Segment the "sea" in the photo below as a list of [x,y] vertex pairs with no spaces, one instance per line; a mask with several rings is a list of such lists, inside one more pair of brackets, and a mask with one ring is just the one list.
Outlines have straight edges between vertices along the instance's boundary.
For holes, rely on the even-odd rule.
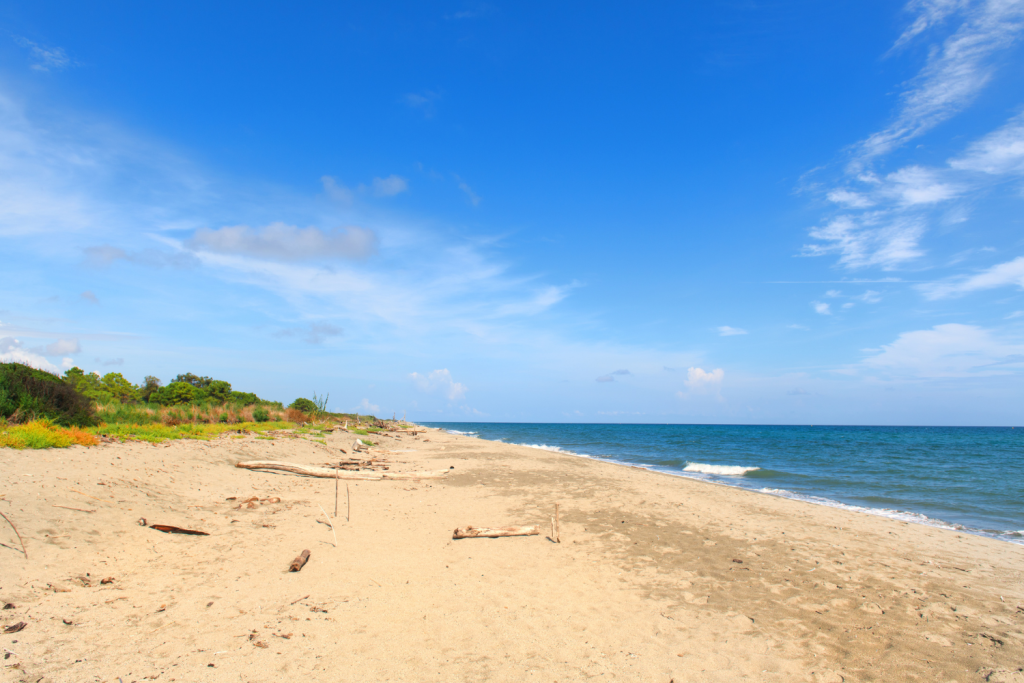
[[423,424],[472,437],[611,462],[641,466],[679,476],[703,480],[817,504],[992,537],[1024,545],[1024,429],[993,427],[788,426],[716,425],[484,423],[427,422]]

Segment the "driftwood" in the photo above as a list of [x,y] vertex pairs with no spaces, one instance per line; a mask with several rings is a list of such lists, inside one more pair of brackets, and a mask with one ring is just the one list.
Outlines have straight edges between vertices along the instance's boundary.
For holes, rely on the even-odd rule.
[[299,556],[298,556],[291,562],[289,570],[291,572],[297,572],[301,570],[308,560],[310,556],[310,550],[303,550]]
[[24,542],[17,528],[11,520],[4,514],[0,511],[0,516],[2,516],[14,530],[21,544],[24,556],[26,560],[28,559],[27,552]]
[[254,470],[277,470],[305,476],[371,481],[388,480],[436,479],[442,478],[448,474],[450,470],[441,470],[417,472],[359,472],[340,470],[330,468],[275,461],[249,461],[237,463],[235,467]]
[[486,527],[475,527],[469,526],[455,529],[453,539],[486,537],[491,538],[499,537],[518,536],[537,535],[540,533],[538,527],[534,525],[528,526],[515,526],[488,528]]
[[186,529],[168,525],[153,524],[148,527],[165,533],[185,534],[190,535],[202,535],[206,536],[210,535],[206,532],[195,530]]

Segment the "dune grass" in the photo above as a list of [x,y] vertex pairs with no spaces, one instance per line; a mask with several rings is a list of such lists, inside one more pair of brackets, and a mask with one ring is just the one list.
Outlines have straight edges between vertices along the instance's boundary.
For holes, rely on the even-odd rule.
[[215,438],[226,432],[234,432],[241,430],[256,432],[264,436],[266,431],[295,428],[295,423],[284,421],[246,422],[234,424],[220,423],[191,423],[171,425],[159,423],[137,424],[116,423],[104,425],[88,430],[96,434],[128,440],[134,440],[158,443],[169,440],[187,439],[208,440]]
[[0,447],[6,447],[20,449],[65,448],[72,445],[94,446],[100,443],[94,434],[76,427],[62,427],[46,419],[41,419],[26,423],[0,427]]

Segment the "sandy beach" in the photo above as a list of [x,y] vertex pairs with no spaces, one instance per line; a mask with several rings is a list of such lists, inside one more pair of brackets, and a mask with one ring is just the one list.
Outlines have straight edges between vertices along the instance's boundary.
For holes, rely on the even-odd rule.
[[[2,636],[4,681],[646,681],[957,681],[1024,682],[1024,546],[597,461],[428,430],[417,436],[377,436],[373,454],[401,473],[455,468],[443,480],[341,481],[335,541],[321,508],[334,517],[335,481],[235,468],[236,462],[269,459],[311,465],[337,461],[355,438],[337,430],[322,444],[306,438],[228,435],[209,442],[128,443],[43,451],[0,449],[0,510],[20,529],[28,557],[11,528],[0,519],[0,627],[26,626]],[[540,536],[452,540],[455,527],[539,524]],[[206,531],[210,536],[164,534],[139,522]],[[555,503],[560,504],[560,544],[548,537]],[[307,548],[311,558],[300,572],[288,572],[289,562]]]

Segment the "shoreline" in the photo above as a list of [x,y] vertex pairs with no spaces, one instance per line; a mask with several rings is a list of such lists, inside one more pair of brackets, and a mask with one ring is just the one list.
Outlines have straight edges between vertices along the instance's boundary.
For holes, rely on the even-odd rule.
[[[143,680],[267,681],[298,677],[314,681],[519,681],[540,674],[539,680],[839,682],[860,681],[1014,681],[1024,650],[1024,548],[982,537],[846,511],[636,467],[430,430],[417,436],[381,434],[371,454],[399,471],[452,469],[444,480],[350,481],[352,520],[346,522],[346,486],[341,486],[335,541],[323,515],[334,511],[335,481],[234,468],[240,460],[280,460],[317,466],[352,444],[353,435],[335,431],[319,443],[306,438],[223,438],[208,442],[128,443],[45,451],[0,451],[9,466],[0,473],[0,505],[24,534],[29,557],[0,546],[5,572],[0,579],[3,625],[25,621],[25,630],[5,637],[4,646],[17,653],[3,663],[18,681]],[[455,526],[540,525],[538,536],[451,540]],[[208,537],[164,534],[136,523],[140,519],[208,532]],[[561,544],[546,538],[555,502],[560,504]],[[301,572],[287,572],[288,563],[305,548],[312,554]],[[254,508],[238,504],[255,495]]]
[[[995,530],[976,527],[929,516],[919,512],[894,508],[873,507],[846,502],[826,496],[795,492],[785,489],[741,484],[745,472],[761,470],[761,467],[728,466],[694,464],[713,469],[728,469],[745,470],[742,474],[729,475],[721,472],[704,472],[697,470],[690,472],[605,456],[600,456],[572,451],[561,447],[542,444],[517,443],[480,437],[479,433],[432,426],[430,428],[443,430],[450,434],[528,448],[626,466],[639,468],[670,475],[798,501],[806,503],[871,515],[894,520],[965,533],[1024,546],[1024,529]],[[742,426],[761,427],[766,425],[738,425]],[[978,427],[978,429],[989,429],[992,427]],[[534,423],[514,423],[528,425]],[[574,425],[583,423],[563,423]],[[718,426],[737,426],[733,425],[713,425]],[[429,423],[433,425],[446,423]]]

